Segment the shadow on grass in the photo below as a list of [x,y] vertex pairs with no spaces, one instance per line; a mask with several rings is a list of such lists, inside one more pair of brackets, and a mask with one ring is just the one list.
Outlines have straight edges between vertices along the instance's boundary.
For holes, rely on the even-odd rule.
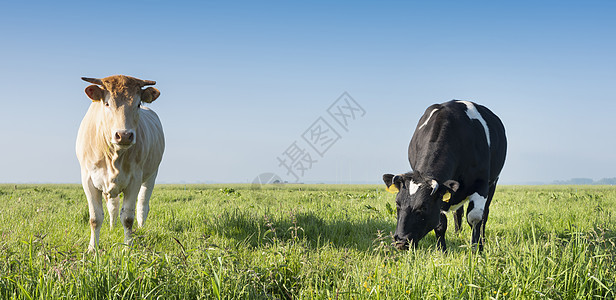
[[[310,212],[273,216],[256,215],[250,212],[235,209],[225,211],[214,220],[209,221],[206,225],[206,233],[215,234],[228,238],[249,247],[260,247],[275,242],[290,243],[300,241],[310,249],[316,249],[328,245],[339,248],[349,248],[361,251],[371,251],[383,245],[391,246],[392,241],[391,234],[395,229],[395,220],[388,221],[384,216],[378,214],[368,215],[362,220],[335,219],[324,217]],[[581,233],[585,241],[593,246],[613,251],[616,247],[616,232],[610,228],[595,228]],[[447,249],[449,253],[457,253],[466,252],[473,248],[470,244],[471,230],[469,226],[463,222],[461,232],[454,232],[453,228],[449,228],[446,237]],[[506,239],[512,238],[511,233],[500,232],[496,229],[491,230],[489,223],[486,228],[485,245],[486,250],[497,247],[499,236],[504,234]],[[423,251],[436,249],[436,237],[432,231],[420,241],[417,250]],[[549,234],[536,229],[538,240],[544,243],[548,241]],[[555,235],[566,241],[571,239],[572,235],[566,232]],[[528,235],[522,239],[532,239]]]
[[275,241],[284,242],[305,241],[309,248],[314,249],[328,244],[342,248],[352,248],[362,251],[366,251],[372,249],[373,244],[379,233],[388,237],[390,232],[394,230],[395,224],[383,220],[371,218],[363,221],[336,220],[330,221],[311,213],[299,213],[283,219],[271,219],[267,217],[255,217],[237,210],[232,212],[224,212],[215,222],[215,226],[211,229],[216,233],[239,242],[243,242],[252,247],[257,247]]
[[[251,216],[247,213],[236,210],[222,213],[213,225],[208,226],[212,233],[218,234],[250,247],[258,247],[276,241],[287,243],[298,241],[305,241],[307,248],[316,249],[325,245],[331,245],[338,248],[351,248],[361,251],[370,251],[380,247],[391,247],[393,240],[391,235],[395,228],[396,223],[377,218],[370,218],[355,221],[345,220],[327,220],[312,213],[300,213],[281,219]],[[447,233],[447,248],[449,253],[467,252],[470,246],[471,230],[467,225],[462,231],[455,233],[452,227]],[[436,249],[436,237],[432,231],[420,241],[417,249],[422,251]],[[487,241],[486,248],[490,245],[488,232],[486,237]]]

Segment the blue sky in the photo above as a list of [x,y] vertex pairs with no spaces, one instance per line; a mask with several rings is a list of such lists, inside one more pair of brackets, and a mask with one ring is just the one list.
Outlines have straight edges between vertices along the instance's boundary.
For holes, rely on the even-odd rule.
[[162,96],[149,106],[161,116],[167,140],[167,147],[157,182],[251,182],[259,173],[272,172],[292,181],[277,159],[295,142],[305,151],[312,151],[301,136],[319,117],[337,126],[326,110],[346,91],[366,112],[351,122],[346,130],[335,127],[341,137],[321,156],[311,153],[317,161],[300,177],[303,182],[380,182],[381,174],[408,172],[407,148],[415,126],[427,106],[456,98],[476,101],[492,109],[504,121],[509,141],[508,158],[500,179],[502,183],[550,182],[575,177],[601,178],[616,177],[616,145],[614,115],[616,111],[616,17],[616,2],[610,1],[390,1],[247,2],[176,2],[155,0],[122,2],[11,2],[0,5],[0,112],[0,182],[79,182],[79,166],[73,150],[78,126],[90,102],[83,91],[87,85],[80,77],[104,77],[118,73],[156,81]]

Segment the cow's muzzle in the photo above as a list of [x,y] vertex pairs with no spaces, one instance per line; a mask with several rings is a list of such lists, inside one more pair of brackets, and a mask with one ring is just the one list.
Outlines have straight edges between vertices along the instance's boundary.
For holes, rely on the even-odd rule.
[[396,241],[398,242],[394,242],[394,247],[398,249],[399,250],[407,250],[408,248],[408,242],[402,241]]
[[399,250],[408,250],[410,245],[414,248],[416,248],[418,243],[414,240],[410,240],[407,238],[402,239],[397,236],[394,236],[394,241],[393,246]]
[[113,135],[113,140],[112,138],[113,143],[119,146],[124,147],[130,146],[134,144],[135,142],[135,134],[133,130],[117,130]]

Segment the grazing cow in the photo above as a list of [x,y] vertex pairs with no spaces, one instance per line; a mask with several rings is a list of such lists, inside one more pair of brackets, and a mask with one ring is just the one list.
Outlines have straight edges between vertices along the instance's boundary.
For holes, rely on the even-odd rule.
[[407,250],[409,243],[414,247],[429,231],[434,230],[437,238],[437,245],[441,250],[446,251],[445,236],[447,225],[446,211],[453,211],[456,231],[460,229],[464,203],[468,202],[466,219],[472,230],[472,244],[483,250],[483,238],[491,201],[494,194],[497,182],[505,161],[507,144],[504,127],[499,118],[486,107],[467,101],[453,100],[442,104],[436,104],[429,107],[419,121],[409,146],[408,157],[413,172],[399,175],[385,174],[383,178],[389,192],[397,193],[396,199],[397,209],[397,224],[394,236],[396,248]]
[[116,75],[100,79],[82,77],[83,80],[94,84],[87,87],[85,92],[92,102],[79,128],[76,144],[76,152],[81,168],[82,183],[88,202],[90,219],[91,237],[88,250],[92,251],[98,245],[100,229],[103,222],[104,214],[101,197],[105,198],[112,228],[118,215],[119,195],[123,193],[123,199],[120,218],[124,228],[125,237],[124,242],[132,245],[132,230],[136,209],[137,226],[144,226],[149,210],[149,202],[164,150],[164,137],[161,123],[155,112],[143,106],[141,102],[150,103],[159,97],[160,93],[155,87],[142,88],[156,82],[120,75]]

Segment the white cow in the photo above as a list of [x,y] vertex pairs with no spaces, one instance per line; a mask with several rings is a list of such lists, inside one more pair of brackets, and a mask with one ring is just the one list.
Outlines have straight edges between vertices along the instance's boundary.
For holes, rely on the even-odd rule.
[[136,216],[138,227],[144,226],[149,210],[149,202],[165,146],[162,124],[155,112],[141,105],[142,101],[149,104],[159,97],[160,93],[156,88],[150,87],[143,89],[144,86],[156,84],[155,82],[121,75],[115,75],[100,79],[82,77],[82,80],[96,84],[86,87],[85,92],[92,102],[79,128],[76,144],[76,152],[81,168],[82,183],[88,202],[90,219],[91,235],[88,250],[93,251],[98,244],[100,231],[104,216],[102,201],[104,196],[110,217],[110,225],[113,227],[118,214],[120,194],[124,195],[120,216],[124,229],[125,237],[124,242],[132,245],[132,227]]

